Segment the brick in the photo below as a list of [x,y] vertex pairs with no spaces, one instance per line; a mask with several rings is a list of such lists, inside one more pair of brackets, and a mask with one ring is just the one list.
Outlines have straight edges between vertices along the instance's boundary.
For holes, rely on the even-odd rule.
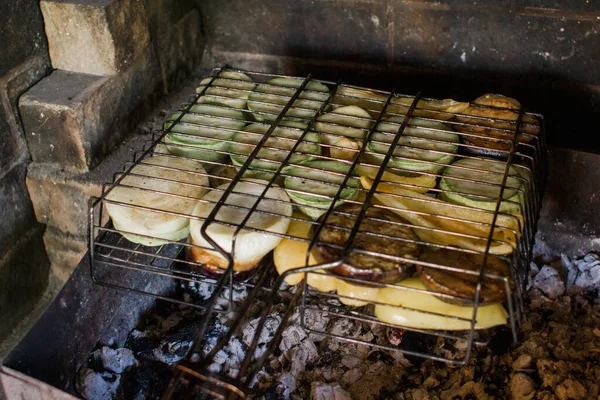
[[120,170],[126,162],[132,160],[134,152],[142,146],[150,138],[148,134],[131,136],[123,143],[108,157],[92,171],[84,173],[73,173],[44,164],[34,163],[29,164],[27,171],[27,187],[34,208],[37,221],[61,232],[68,235],[82,237],[87,236],[88,222],[88,201],[91,196],[100,196],[103,183],[110,182],[114,173]]
[[44,76],[47,72],[49,65],[49,61],[47,55],[42,55],[26,60],[0,77],[0,177],[4,171],[10,170],[13,165],[20,163],[29,158],[26,142],[18,111],[17,103],[20,96]]
[[[14,167],[0,179],[0,257],[7,251],[12,249],[23,233],[36,223],[31,202],[29,198],[25,184],[26,167],[24,163]],[[4,279],[0,273],[0,280]]]
[[160,90],[161,79],[157,62],[150,48],[145,56],[123,73],[112,77],[104,77],[58,70],[41,81],[20,98],[19,105],[29,151],[34,162],[52,164],[69,170],[86,171],[94,167],[120,143],[133,126],[137,124],[157,98]]
[[41,225],[34,224],[32,228],[20,236],[18,240],[9,251],[0,258],[0,302],[0,340],[7,335],[10,331],[26,314],[32,310],[36,302],[42,294],[48,283],[50,265],[44,249],[42,237],[45,228]]
[[50,56],[54,68],[77,72],[100,75],[112,75],[125,70],[142,55],[149,44],[149,34],[146,16],[145,2],[133,0],[100,0],[96,1],[84,0],[67,1],[53,0],[43,0],[40,5],[44,18]]
[[51,265],[51,269],[55,276],[62,282],[66,282],[85,254],[87,250],[87,237],[70,236],[50,227],[46,231],[44,235],[44,242],[47,254]]
[[[86,170],[90,164],[95,149],[92,144],[94,135],[102,136],[101,132],[106,131],[102,122],[111,117],[110,113],[101,112],[104,116],[100,117],[101,109],[95,106],[105,93],[103,87],[107,82],[109,78],[63,71],[56,71],[36,85],[21,98],[19,104],[29,149],[34,162],[59,164],[67,168]],[[100,123],[98,131],[91,128],[90,123]]]
[[42,16],[37,2],[23,0],[1,1],[0,4],[0,37],[0,41],[2,44],[2,57],[0,57],[0,77],[2,77],[22,63],[31,58],[35,58],[41,56],[47,57],[47,42],[44,33],[44,25]]
[[27,180],[27,186],[34,208],[37,221],[69,234],[77,236],[85,236],[87,231],[87,221],[88,199],[93,196],[99,196],[101,192],[101,182],[87,181],[79,177],[74,178],[70,175],[59,170],[49,168],[45,165],[31,164],[28,169]]

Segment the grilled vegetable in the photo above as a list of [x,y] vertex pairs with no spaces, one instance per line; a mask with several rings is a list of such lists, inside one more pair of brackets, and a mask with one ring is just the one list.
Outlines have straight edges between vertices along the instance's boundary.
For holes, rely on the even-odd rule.
[[[290,151],[303,133],[306,126],[296,122],[288,121],[284,121],[281,126],[276,128],[268,140],[264,144],[257,155],[256,159],[252,161],[250,168],[261,171],[276,171],[288,155]],[[247,160],[247,156],[251,153],[267,131],[271,126],[263,124],[251,124],[244,128],[244,132],[236,133],[233,137],[229,149],[233,165],[240,166]],[[313,156],[321,154],[320,137],[316,132],[307,132],[302,141],[298,146],[289,160],[290,163],[299,163],[310,160]]]
[[[444,123],[417,118],[412,118],[401,136],[389,162],[388,166],[419,172],[438,172],[454,159],[454,155],[458,148],[458,136],[452,132],[452,128]],[[378,124],[367,147],[366,159],[381,164],[390,148],[390,144],[396,135],[405,117],[396,116]]]
[[[424,193],[428,191],[436,185],[437,179],[435,175],[428,175],[424,174],[420,175],[416,174],[404,173],[400,175],[385,171],[378,186],[378,190],[382,192],[392,193],[396,190],[410,190],[420,193]],[[361,175],[361,182],[363,179],[370,188],[378,172],[378,167],[365,163],[361,163],[357,168],[358,173]]]
[[[254,112],[253,115],[256,120],[261,121],[265,120],[270,121],[275,120],[280,113],[303,82],[303,79],[289,78],[274,78],[263,84],[258,84],[250,95],[247,105],[248,109]],[[310,81],[289,110],[285,117],[290,118],[290,117],[310,119],[314,116],[328,96],[329,89],[324,85],[315,81]]]
[[[281,240],[281,235],[287,231],[292,213],[292,206],[284,190],[275,186],[268,189],[263,199],[259,202],[256,211],[252,213],[245,226],[252,229],[241,229],[235,239],[234,264],[233,271],[246,271],[255,268],[265,255],[271,251]],[[258,180],[244,180],[237,183],[233,191],[217,214],[215,221],[210,224],[206,231],[208,235],[225,251],[231,254],[236,227],[246,218],[253,201],[265,190],[265,182]],[[203,264],[213,270],[224,269],[228,267],[228,261],[205,240],[201,233],[203,223],[221,197],[228,184],[224,184],[207,193],[193,211],[193,216],[201,218],[191,220],[190,225],[190,234],[191,244],[202,247],[193,247],[190,252],[193,261]]]
[[[222,71],[212,83],[210,87],[206,90],[205,94],[198,99],[198,103],[205,103],[222,104],[230,107],[242,109],[246,109],[247,100],[249,95],[256,85],[250,77],[243,73],[232,71]],[[209,77],[202,80],[196,90],[196,93],[201,93],[205,86],[209,84],[212,78]]]
[[[420,249],[418,239],[405,220],[387,210],[376,207],[368,207],[358,233],[354,240],[353,249],[344,260],[342,264],[328,270],[334,274],[375,282],[395,282],[412,274],[414,263],[394,260],[384,257],[388,256],[414,259],[419,255]],[[344,257],[343,250],[349,239],[350,232],[362,207],[356,204],[344,204],[331,213],[325,221],[322,216],[319,221],[323,226],[317,239],[313,253],[318,263],[328,263],[340,260]],[[384,256],[375,256],[371,254],[381,254]]]
[[330,145],[335,143],[344,138],[352,139],[360,144],[363,140],[373,123],[368,112],[361,108],[356,106],[344,106],[336,109],[330,112],[320,115],[314,125],[314,129],[322,134],[322,142]]
[[[316,219],[325,212],[331,205],[345,176],[350,173],[351,165],[337,161],[325,160],[313,160],[296,165],[284,167],[283,172],[285,176],[285,189],[293,202],[299,205],[299,209],[311,218]],[[355,199],[358,194],[359,180],[354,177],[350,177],[336,202],[336,206],[349,199]]]
[[[306,255],[309,244],[311,223],[303,221],[292,220],[288,229],[287,234],[298,239],[284,238],[273,251],[273,260],[278,273],[282,274],[289,270],[306,267]],[[336,291],[341,296],[340,301],[344,304],[357,307],[364,305],[375,298],[378,288],[352,284],[336,277],[328,272],[321,270],[315,272],[307,273],[307,283],[312,287],[322,292],[327,292]],[[304,277],[303,273],[289,274],[285,279],[286,283],[293,285],[300,283]],[[309,254],[309,266],[316,265],[317,263],[312,254]],[[296,213],[292,215],[297,218],[303,218],[302,214]]]
[[[385,193],[386,188],[382,186],[374,196],[378,201],[387,206],[394,212],[409,221],[415,226],[414,231],[421,240],[442,245],[452,245],[467,249],[481,252],[485,251],[487,239],[491,225],[493,216],[492,212],[459,206],[408,190],[394,188],[394,193]],[[490,250],[492,254],[502,255],[511,253],[516,246],[516,242],[521,233],[522,219],[520,215],[511,215],[499,214],[496,222]],[[370,182],[362,177],[361,182],[366,189],[370,189]]]
[[[458,132],[469,134],[460,137],[464,143],[494,150],[510,150],[521,105],[517,100],[505,96],[493,94],[486,94],[474,100],[472,105],[461,112],[462,115],[457,116],[455,128]],[[518,138],[518,142],[526,143],[531,141],[534,135],[538,134],[540,129],[538,120],[530,115],[524,114],[520,128],[521,134]],[[477,151],[480,149],[472,149]]]
[[[361,89],[344,86],[340,86],[336,92],[333,102],[333,108],[349,105],[356,105],[366,110],[375,118],[383,108],[388,95],[370,90]],[[459,113],[467,109],[469,103],[455,101],[451,99],[437,100],[428,100],[420,99],[413,113],[413,117],[423,117],[441,120],[449,120]],[[387,115],[405,115],[415,98],[396,96],[391,99],[390,103],[386,109]]]
[[121,182],[107,196],[106,207],[116,229],[121,232],[123,236],[132,242],[150,246],[162,245],[170,241],[176,241],[186,238],[189,233],[189,220],[186,216],[190,214],[199,200],[207,192],[209,183],[204,169],[198,161],[181,159],[170,156],[155,156],[146,159],[134,167],[129,175],[125,176]]
[[[445,170],[439,186],[441,190],[440,195],[441,199],[457,204],[494,211],[507,164],[491,159],[462,159],[455,162]],[[508,213],[521,213],[521,206],[522,200],[520,175],[515,167],[510,166],[505,188],[503,192],[503,200],[500,205],[500,211]]]
[[[463,305],[467,301],[474,301],[479,278],[478,274],[483,264],[483,255],[466,253],[458,250],[440,249],[436,251],[429,251],[420,259],[425,262],[456,269],[460,271],[477,272],[475,275],[428,266],[416,265],[421,280],[427,289],[439,293],[447,294],[464,299],[464,301],[440,297],[441,300],[455,304]],[[503,280],[495,279],[485,276],[483,280],[479,298],[480,304],[506,301],[506,288]],[[488,255],[484,271],[486,273],[510,278],[510,265],[502,259],[493,255]]]
[[176,155],[214,162],[223,161],[229,157],[226,153],[230,141],[235,132],[247,125],[242,112],[223,106],[207,104],[193,105],[189,113],[185,114],[179,122],[173,123],[181,114],[180,112],[172,114],[164,124],[165,131],[171,126],[171,132],[165,136],[164,140],[170,153]]
[[[408,278],[398,284],[399,288],[383,288],[378,291],[377,301],[390,305],[376,304],[375,309],[375,317],[384,322],[401,326],[420,329],[443,330],[467,330],[471,328],[471,319],[473,315],[473,307],[453,305],[442,301],[432,294],[410,290],[411,289],[425,290],[423,283],[417,278]],[[508,315],[505,309],[498,303],[485,306],[480,306],[477,311],[475,329],[485,329],[506,324]],[[463,318],[463,320],[452,318],[453,317]],[[396,306],[406,307],[401,308]]]

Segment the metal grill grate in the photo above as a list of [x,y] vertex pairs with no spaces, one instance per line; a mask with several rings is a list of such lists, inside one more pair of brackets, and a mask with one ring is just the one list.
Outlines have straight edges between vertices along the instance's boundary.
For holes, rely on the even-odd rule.
[[[291,300],[300,306],[303,328],[325,335],[336,336],[307,325],[303,315],[309,309],[354,320],[398,328],[374,315],[373,309],[386,310],[394,318],[409,315],[432,326],[459,324],[461,329],[434,329],[414,323],[401,328],[418,334],[474,344],[486,344],[485,335],[477,330],[485,287],[494,287],[501,292],[506,318],[516,342],[522,304],[522,294],[533,245],[547,168],[543,116],[525,112],[520,105],[510,108],[405,95],[325,81],[219,68],[199,86],[197,94],[165,123],[165,129],[156,135],[90,204],[90,252],[92,277],[97,283],[203,307],[210,313],[232,309],[216,305],[216,297],[236,281],[252,290],[240,313],[259,295],[272,305],[284,290],[286,281],[299,284]],[[419,269],[469,281],[469,296],[429,286],[424,288],[340,273],[355,256]],[[273,282],[273,266],[250,267],[235,263],[249,244],[241,237],[254,234],[257,246],[266,241],[293,240],[305,250],[299,265],[292,266]],[[168,220],[179,227],[190,221],[202,243],[150,233],[115,225],[115,218],[105,224],[110,206]],[[152,291],[152,278],[214,285],[214,295],[204,303],[187,302]],[[214,390],[232,385],[242,392],[265,359],[252,360],[255,343],[237,377],[220,379],[195,376]],[[440,298],[460,305],[469,312],[452,315],[405,302],[406,296],[422,299]],[[126,281],[110,282],[103,279],[104,268],[123,268],[150,278],[145,288],[133,287]],[[362,248],[357,243],[374,238],[385,239],[390,246],[405,251],[409,245],[419,250],[408,255]],[[428,261],[427,255],[442,251],[449,258],[476,260],[477,269],[466,270],[455,262]],[[396,346],[365,343],[374,346],[458,364],[468,361],[470,349],[463,360],[446,359]],[[305,227],[303,235],[291,229],[278,231],[257,221],[266,220]],[[185,205],[201,203],[204,213],[192,212],[192,207],[170,208],[166,199],[176,199]],[[385,232],[384,226],[410,228],[414,235],[398,237]],[[223,233],[231,229],[232,239],[228,249],[211,229],[218,226]],[[327,231],[346,236],[342,245],[328,242],[320,235]],[[240,326],[237,320],[220,342],[223,347]],[[135,196],[157,197],[153,206],[139,204]],[[337,290],[321,291],[312,287],[325,280]],[[290,197],[303,212],[287,213]],[[503,274],[487,266],[495,263],[508,266]],[[276,193],[286,193],[288,198],[275,197],[270,190],[280,187]],[[222,181],[229,185],[209,185],[209,179]],[[316,265],[310,265],[311,255],[320,255]],[[128,188],[130,197],[114,194]],[[225,214],[237,216],[235,221],[224,219]],[[348,105],[360,107],[363,111],[349,110]],[[220,264],[207,270],[206,262]],[[263,328],[267,308],[258,329]],[[197,336],[202,339],[206,323]],[[206,359],[218,352],[219,344]],[[329,221],[345,221],[343,226]],[[356,343],[355,338],[339,337]],[[323,253],[336,256],[323,259]],[[380,210],[374,217],[369,210]]]

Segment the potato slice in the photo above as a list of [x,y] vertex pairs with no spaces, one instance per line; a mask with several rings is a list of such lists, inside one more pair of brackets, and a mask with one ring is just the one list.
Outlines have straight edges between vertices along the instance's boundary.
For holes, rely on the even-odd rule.
[[[435,187],[436,183],[436,175],[430,175],[402,176],[386,171],[385,171],[378,186],[378,191],[386,193],[395,193],[399,190],[407,190],[419,193],[424,193]],[[370,189],[378,171],[378,167],[361,164],[356,169],[361,177],[361,182],[365,188]]]
[[[473,315],[473,307],[456,305],[445,302],[431,294],[389,287],[380,289],[376,301],[389,305],[377,304],[375,308],[375,315],[380,321],[401,326],[420,329],[441,330],[467,330],[471,328],[471,319]],[[475,329],[486,329],[507,323],[508,314],[501,304],[496,303],[478,307],[477,311]],[[397,286],[416,289],[426,290],[422,282],[417,278],[409,278],[399,283]],[[451,317],[463,318],[463,320],[457,319]],[[396,306],[407,307],[402,308]]]

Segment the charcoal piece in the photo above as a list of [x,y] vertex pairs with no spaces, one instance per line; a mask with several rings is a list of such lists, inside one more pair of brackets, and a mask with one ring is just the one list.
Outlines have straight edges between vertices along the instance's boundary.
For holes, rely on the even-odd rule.
[[115,349],[105,346],[94,351],[91,356],[90,366],[92,366],[97,370],[102,370],[119,374],[123,372],[128,367],[136,363],[136,360],[131,350],[123,348]]
[[188,352],[192,345],[200,323],[197,319],[181,319],[176,325],[171,327],[164,332],[152,331],[148,333],[147,332],[133,331],[127,340],[126,346],[132,350],[141,358],[148,360],[160,361],[168,365],[173,365],[182,359]]
[[125,371],[121,378],[121,383],[118,393],[118,398],[125,400],[140,400],[160,398],[167,388],[173,375],[172,369],[162,363],[145,361],[138,366]]
[[106,372],[97,372],[84,366],[78,373],[75,378],[75,388],[82,398],[89,400],[108,400],[116,398],[117,389],[119,385],[119,376],[117,375]]

